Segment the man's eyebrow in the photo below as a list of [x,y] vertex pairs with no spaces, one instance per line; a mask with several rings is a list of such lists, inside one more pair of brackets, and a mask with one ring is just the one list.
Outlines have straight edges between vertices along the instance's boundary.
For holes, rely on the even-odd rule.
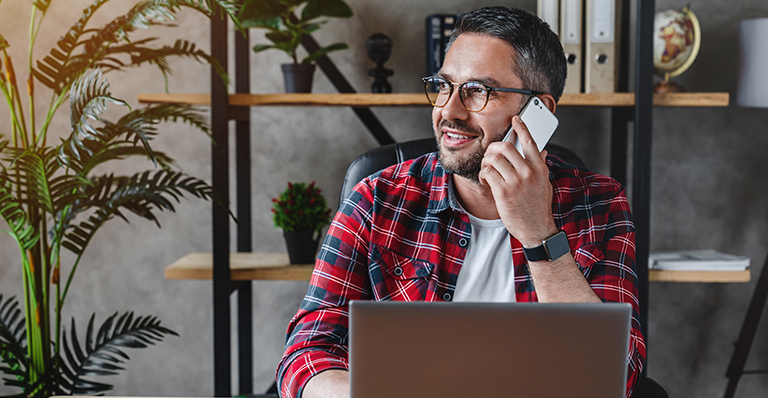
[[482,77],[475,79],[471,80],[483,83],[492,87],[497,87],[501,86],[501,83],[497,80],[491,77]]
[[[482,83],[492,87],[498,87],[502,84],[499,81],[489,76],[481,76],[483,77],[471,78],[466,81],[472,81]],[[454,82],[454,81],[451,76],[441,71],[437,73],[437,76],[445,79],[449,81]],[[455,82],[456,83],[465,83],[463,82]]]

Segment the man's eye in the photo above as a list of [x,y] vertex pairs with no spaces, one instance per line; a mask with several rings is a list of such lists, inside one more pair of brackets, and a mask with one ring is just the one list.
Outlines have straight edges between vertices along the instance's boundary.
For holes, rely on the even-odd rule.
[[483,85],[475,84],[467,84],[464,86],[464,90],[467,96],[485,96],[487,92],[485,87]]

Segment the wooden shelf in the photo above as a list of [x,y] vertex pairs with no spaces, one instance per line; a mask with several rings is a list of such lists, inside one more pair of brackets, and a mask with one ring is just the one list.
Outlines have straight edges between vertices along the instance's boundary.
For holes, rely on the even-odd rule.
[[[384,106],[388,107],[407,106],[429,106],[423,93],[412,93],[408,94],[229,94],[229,105],[246,107],[251,106],[332,106],[373,107]],[[659,106],[696,107],[724,107],[729,105],[729,93],[668,93],[654,95],[654,105]],[[564,106],[582,106],[629,107],[634,105],[635,99],[633,93],[606,93],[604,94],[564,94],[557,105]],[[210,106],[210,95],[198,93],[181,94],[145,93],[138,96],[139,102],[144,103],[177,103],[200,106]]]
[[[309,281],[313,268],[312,264],[293,265],[289,264],[287,254],[281,253],[230,253],[231,280],[282,280]],[[709,283],[750,282],[750,271],[669,271],[649,270],[649,281],[656,282],[700,282]],[[191,253],[176,261],[165,269],[165,278],[171,280],[212,280],[212,253]]]
[[673,271],[649,270],[649,282],[675,282],[698,283],[721,283],[750,282],[750,269],[740,271]]
[[[284,280],[309,281],[314,264],[290,265],[286,253],[230,253],[230,264],[231,280]],[[165,269],[165,278],[172,280],[212,280],[213,253],[191,253],[179,259]]]

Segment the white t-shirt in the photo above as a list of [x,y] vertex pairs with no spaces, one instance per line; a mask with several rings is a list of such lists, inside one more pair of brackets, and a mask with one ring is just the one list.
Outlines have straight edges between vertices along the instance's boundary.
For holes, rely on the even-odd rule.
[[501,219],[493,220],[480,219],[467,213],[470,219],[471,227],[471,236],[466,257],[458,276],[453,301],[478,302],[515,302],[514,266],[511,251],[510,236]]

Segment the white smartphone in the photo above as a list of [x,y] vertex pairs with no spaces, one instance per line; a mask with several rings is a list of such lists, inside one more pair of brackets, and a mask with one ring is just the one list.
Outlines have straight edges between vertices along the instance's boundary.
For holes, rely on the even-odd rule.
[[[559,120],[538,97],[533,96],[520,113],[520,117],[527,127],[537,145],[539,152],[541,152],[555,131],[559,124]],[[511,127],[502,141],[510,142],[513,135],[513,128]],[[516,138],[515,146],[521,154],[523,154],[522,145],[519,139]]]

